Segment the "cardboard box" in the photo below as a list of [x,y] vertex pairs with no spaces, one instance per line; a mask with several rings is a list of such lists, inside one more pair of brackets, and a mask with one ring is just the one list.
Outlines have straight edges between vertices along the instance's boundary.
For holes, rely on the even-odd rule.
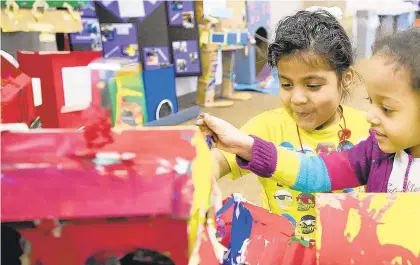
[[97,90],[95,93],[101,95],[101,106],[108,110],[113,126],[120,128],[137,128],[142,127],[144,123],[148,122],[148,118],[142,73],[142,68],[140,64],[133,64],[130,60],[118,59],[103,59],[94,62],[89,65],[92,75],[92,89]]
[[332,194],[317,194],[316,199],[318,233],[317,231],[318,264],[353,264],[357,265],[374,264],[390,264],[401,259],[404,264],[420,264],[420,245],[418,241],[420,230],[417,225],[420,221],[420,207],[418,203],[420,194],[416,193],[402,193],[390,194],[382,193],[372,194],[368,193],[350,194]]
[[34,96],[31,78],[6,59],[5,57],[1,56],[1,123],[24,123],[29,126],[30,126],[36,121],[37,117],[35,106],[42,103],[42,99],[40,97],[39,91],[35,89],[36,93],[34,100]]
[[[203,136],[195,127],[121,131],[121,133],[111,133],[112,143],[94,150],[87,150],[83,131],[47,130],[36,132],[9,132],[2,134],[2,151],[9,154],[1,157],[2,169],[2,232],[8,227],[20,233],[23,241],[25,255],[29,254],[31,264],[55,265],[106,264],[107,260],[119,261],[123,264],[134,257],[142,261],[163,264],[188,264],[213,265],[218,264],[214,220],[215,213],[212,204],[212,158]],[[9,238],[9,248],[13,238]],[[18,165],[27,165],[24,169]]]
[[37,16],[35,16],[31,9],[19,9],[16,11],[11,12],[5,11],[8,9],[2,9],[1,14],[0,27],[3,32],[36,32],[59,33],[66,33],[79,32],[83,30],[81,18],[79,12],[75,11],[70,12],[66,10],[54,10],[52,11],[48,10],[44,12],[39,12]]
[[42,105],[38,106],[37,110],[41,118],[42,122],[44,128],[79,128],[84,125],[81,119],[81,112],[99,100],[99,96],[93,93],[91,86],[91,76],[88,68],[88,64],[101,57],[101,52],[34,52],[18,51],[17,57],[20,65],[20,69],[31,77],[39,79],[39,84],[42,95]]
[[224,205],[217,213],[217,226],[218,236],[221,240],[222,244],[228,249],[224,257],[224,264],[243,264],[256,265],[260,264],[299,265],[316,265],[316,251],[315,246],[306,246],[302,244],[294,237],[295,229],[291,222],[286,217],[271,213],[265,209],[248,202],[241,194],[233,194],[224,201]]

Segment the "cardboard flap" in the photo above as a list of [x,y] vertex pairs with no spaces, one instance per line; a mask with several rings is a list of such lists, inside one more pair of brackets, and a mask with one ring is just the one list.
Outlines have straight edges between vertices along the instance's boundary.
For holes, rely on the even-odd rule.
[[35,17],[31,9],[19,9],[16,14],[10,15],[3,8],[1,11],[1,20],[0,27],[3,32],[16,32],[20,31],[27,32],[40,32],[63,33],[81,32],[83,29],[80,13],[75,11],[71,12],[64,10],[48,10],[39,17]]
[[[2,171],[2,221],[22,221],[48,218],[52,216],[63,219],[172,215],[177,218],[189,218],[195,200],[202,205],[202,198],[195,198],[195,192],[199,191],[202,196],[209,197],[198,184],[192,182],[191,168],[192,162],[196,155],[196,149],[188,138],[194,135],[195,129],[182,130],[178,129],[130,130],[112,134],[113,142],[94,152],[86,152],[85,131],[67,130],[43,130],[32,132],[3,132],[2,137],[2,152],[9,155],[1,155]],[[31,201],[31,208],[26,206]]]

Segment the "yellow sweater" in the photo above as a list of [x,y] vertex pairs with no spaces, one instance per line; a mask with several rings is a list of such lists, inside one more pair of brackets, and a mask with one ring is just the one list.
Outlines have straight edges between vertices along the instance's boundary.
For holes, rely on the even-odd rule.
[[[285,216],[295,225],[297,232],[305,239],[310,241],[315,240],[316,219],[315,214],[315,199],[314,194],[301,193],[290,189],[281,185],[272,179],[257,177],[262,186],[262,197],[263,207],[275,213]],[[291,150],[301,152],[301,147],[297,131],[296,124],[292,117],[283,109],[279,108],[274,110],[265,112],[255,117],[245,124],[241,129],[243,132],[257,136],[264,140],[274,143],[277,146],[282,146]],[[340,151],[338,132],[344,127],[343,118],[340,122],[323,129],[309,132],[299,129],[300,136],[305,153],[309,155],[336,150]],[[369,125],[366,120],[364,112],[349,107],[343,106],[343,114],[346,121],[347,128],[351,131],[351,137],[344,145],[344,150],[349,148],[364,139],[368,137]],[[226,152],[222,152],[230,166],[231,172],[228,176],[234,180],[251,172],[240,169],[236,162],[235,155]],[[355,190],[345,190],[339,192],[350,192]],[[364,190],[361,186],[360,190]]]

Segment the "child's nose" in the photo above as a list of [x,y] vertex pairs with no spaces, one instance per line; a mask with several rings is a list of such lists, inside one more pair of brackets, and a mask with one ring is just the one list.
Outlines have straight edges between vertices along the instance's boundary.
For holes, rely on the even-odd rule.
[[366,116],[367,121],[372,125],[379,125],[380,123],[380,121],[376,114],[375,110],[373,109],[375,108],[370,108],[367,113]]
[[291,98],[291,102],[296,105],[306,104],[308,101],[308,99],[304,92],[298,89],[297,88],[295,92],[294,90]]

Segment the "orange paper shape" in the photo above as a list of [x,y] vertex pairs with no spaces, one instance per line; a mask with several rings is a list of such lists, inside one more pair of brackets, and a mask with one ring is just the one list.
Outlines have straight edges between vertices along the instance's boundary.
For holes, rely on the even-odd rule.
[[387,194],[383,193],[373,194],[362,193],[358,194],[318,194],[316,199],[318,231],[317,236],[317,253],[319,265],[340,264],[352,264],[356,265],[377,264],[420,264],[420,244],[418,240],[420,236],[420,194],[416,193]]

